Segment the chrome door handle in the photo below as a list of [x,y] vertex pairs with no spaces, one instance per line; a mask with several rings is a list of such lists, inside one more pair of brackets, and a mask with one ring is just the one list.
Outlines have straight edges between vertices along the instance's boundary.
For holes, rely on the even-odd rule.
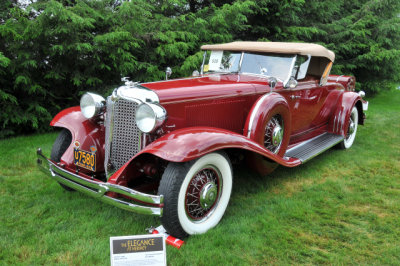
[[296,96],[298,95],[294,96],[296,95],[291,95],[290,97],[292,100],[297,99],[298,99],[302,96]]

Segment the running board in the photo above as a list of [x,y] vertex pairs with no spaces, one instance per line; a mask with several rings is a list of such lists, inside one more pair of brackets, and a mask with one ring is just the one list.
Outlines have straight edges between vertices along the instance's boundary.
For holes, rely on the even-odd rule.
[[297,158],[303,163],[311,159],[332,147],[339,143],[344,139],[343,136],[329,133],[324,133],[320,135],[302,143],[288,150],[285,155],[287,157],[292,157]]

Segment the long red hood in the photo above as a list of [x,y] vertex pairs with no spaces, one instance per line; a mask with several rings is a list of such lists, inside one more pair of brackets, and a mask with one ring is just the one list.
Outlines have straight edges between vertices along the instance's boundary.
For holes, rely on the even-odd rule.
[[[159,97],[161,103],[167,103],[207,99],[213,99],[227,97],[235,95],[255,94],[255,84],[260,84],[260,79],[249,76],[234,74],[214,74],[198,77],[154,82],[141,84],[141,85],[154,91]],[[264,84],[266,91],[268,86],[264,80]]]

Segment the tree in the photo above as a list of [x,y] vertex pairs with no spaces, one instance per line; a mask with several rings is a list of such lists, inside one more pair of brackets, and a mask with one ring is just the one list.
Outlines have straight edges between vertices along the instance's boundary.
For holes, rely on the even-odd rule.
[[339,0],[335,1],[317,0],[310,1],[294,0],[277,1],[273,0],[257,1],[257,5],[253,14],[249,19],[249,23],[252,25],[250,34],[246,34],[240,38],[247,37],[254,40],[291,41],[314,42],[323,44],[336,53],[336,61],[333,72],[340,74],[354,75],[358,79],[357,88],[375,93],[383,89],[388,89],[392,83],[400,81],[400,38],[400,1],[394,0],[361,0],[353,1]]
[[15,0],[2,0],[0,7],[0,103],[3,109],[0,115],[0,137],[37,131],[47,130],[50,119],[61,109],[78,103],[80,95],[85,91],[93,91],[107,95],[120,83],[121,76],[128,76],[133,80],[142,82],[163,79],[166,66],[173,68],[173,77],[188,76],[201,65],[202,53],[198,51],[202,44],[227,42],[237,40],[292,41],[321,43],[335,52],[336,56],[333,73],[356,75],[358,88],[371,92],[377,92],[400,80],[400,16],[400,0],[356,0],[352,1],[304,0],[195,0],[191,1],[177,0],[134,0],[130,1],[116,0],[40,0],[27,6],[19,6]]

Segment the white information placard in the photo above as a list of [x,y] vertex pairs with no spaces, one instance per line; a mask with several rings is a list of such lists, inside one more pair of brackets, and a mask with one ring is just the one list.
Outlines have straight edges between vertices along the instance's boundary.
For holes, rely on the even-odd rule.
[[110,237],[110,250],[111,264],[112,266],[143,265],[153,265],[162,266],[166,265],[166,252],[164,235],[158,234],[154,234],[150,235],[136,235],[132,236]]
[[222,59],[223,55],[223,51],[212,51],[210,55],[209,64],[209,70],[212,71],[219,71],[220,69]]

